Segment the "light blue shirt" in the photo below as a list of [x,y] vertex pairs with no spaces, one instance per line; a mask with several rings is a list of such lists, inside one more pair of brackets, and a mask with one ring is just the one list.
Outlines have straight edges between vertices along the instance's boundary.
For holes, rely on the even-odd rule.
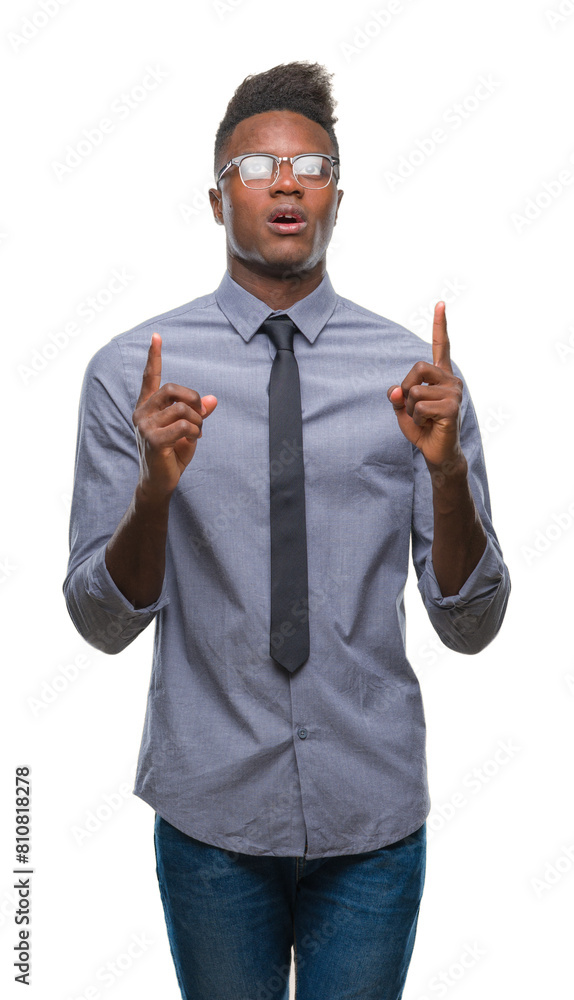
[[[225,274],[217,290],[114,337],[88,363],[81,395],[70,531],[70,559],[63,589],[69,613],[81,636],[99,650],[117,654],[155,619],[153,665],[134,793],[182,832],[215,846],[251,855],[327,857],[377,850],[419,829],[429,812],[424,715],[419,682],[405,655],[404,591],[411,543],[419,590],[435,630],[449,649],[476,654],[496,636],[505,612],[511,583],[493,527],[479,428],[466,384],[463,393],[461,436],[473,497],[489,539],[484,554],[458,595],[442,597],[431,563],[433,521],[431,480],[422,454],[404,438],[386,393],[391,384],[400,383],[417,360],[432,360],[431,346],[405,328],[336,294],[327,274],[315,290],[286,311],[301,331],[293,337],[301,384],[308,554],[310,653],[307,662],[291,675],[269,656],[270,572],[268,385],[275,349],[259,326],[273,311]],[[115,585],[105,565],[105,547],[129,505],[138,480],[139,462],[132,415],[139,394],[151,333],[162,334],[162,379],[217,396],[219,405],[205,421],[194,457],[171,498],[164,584],[157,602],[137,611]]]

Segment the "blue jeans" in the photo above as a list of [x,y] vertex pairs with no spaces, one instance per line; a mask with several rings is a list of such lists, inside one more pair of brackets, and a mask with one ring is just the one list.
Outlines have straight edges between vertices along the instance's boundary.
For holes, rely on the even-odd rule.
[[386,847],[366,853],[308,860],[303,857],[255,856],[231,852],[189,837],[155,814],[156,869],[172,955],[183,1000],[288,1000],[292,946],[294,951],[296,1000],[401,1000],[413,947],[425,876],[426,850],[426,823],[412,834]]

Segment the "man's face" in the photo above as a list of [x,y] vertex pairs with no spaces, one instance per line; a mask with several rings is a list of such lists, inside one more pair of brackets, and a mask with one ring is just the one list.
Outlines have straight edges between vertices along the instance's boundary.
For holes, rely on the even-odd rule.
[[[291,164],[282,162],[277,180],[267,189],[250,189],[243,184],[235,164],[221,178],[220,191],[211,188],[210,195],[215,220],[226,227],[228,254],[254,272],[280,276],[296,271],[309,271],[324,259],[336,220],[339,205],[343,192],[339,190],[333,177],[327,187],[319,189],[304,188],[294,177]],[[270,111],[243,119],[235,129],[223,153],[218,169],[233,157],[252,152],[272,153],[278,156],[294,156],[301,153],[316,153],[335,154],[327,132],[317,123],[299,114],[288,111]],[[278,205],[293,207],[302,214],[306,224],[295,233],[285,233],[268,221]]]

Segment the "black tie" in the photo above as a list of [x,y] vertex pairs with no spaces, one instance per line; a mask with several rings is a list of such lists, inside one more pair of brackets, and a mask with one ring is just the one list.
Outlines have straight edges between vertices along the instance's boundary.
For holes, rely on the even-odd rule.
[[288,316],[282,315],[265,320],[258,332],[265,332],[277,349],[271,370],[269,389],[270,526],[271,532],[271,603],[270,656],[291,673],[306,661],[309,654],[308,593],[304,471],[299,371],[293,348],[293,337],[298,328]]

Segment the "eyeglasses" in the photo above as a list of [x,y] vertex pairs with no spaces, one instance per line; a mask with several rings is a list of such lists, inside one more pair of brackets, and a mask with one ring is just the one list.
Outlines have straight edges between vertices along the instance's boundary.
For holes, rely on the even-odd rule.
[[327,187],[334,173],[337,182],[339,173],[336,167],[340,162],[339,158],[317,153],[300,154],[293,157],[279,157],[273,154],[250,153],[232,159],[222,167],[217,176],[217,187],[223,175],[234,165],[238,166],[241,180],[246,187],[254,189],[265,189],[271,187],[279,177],[280,163],[286,161],[291,163],[295,179],[305,188],[319,189]]

